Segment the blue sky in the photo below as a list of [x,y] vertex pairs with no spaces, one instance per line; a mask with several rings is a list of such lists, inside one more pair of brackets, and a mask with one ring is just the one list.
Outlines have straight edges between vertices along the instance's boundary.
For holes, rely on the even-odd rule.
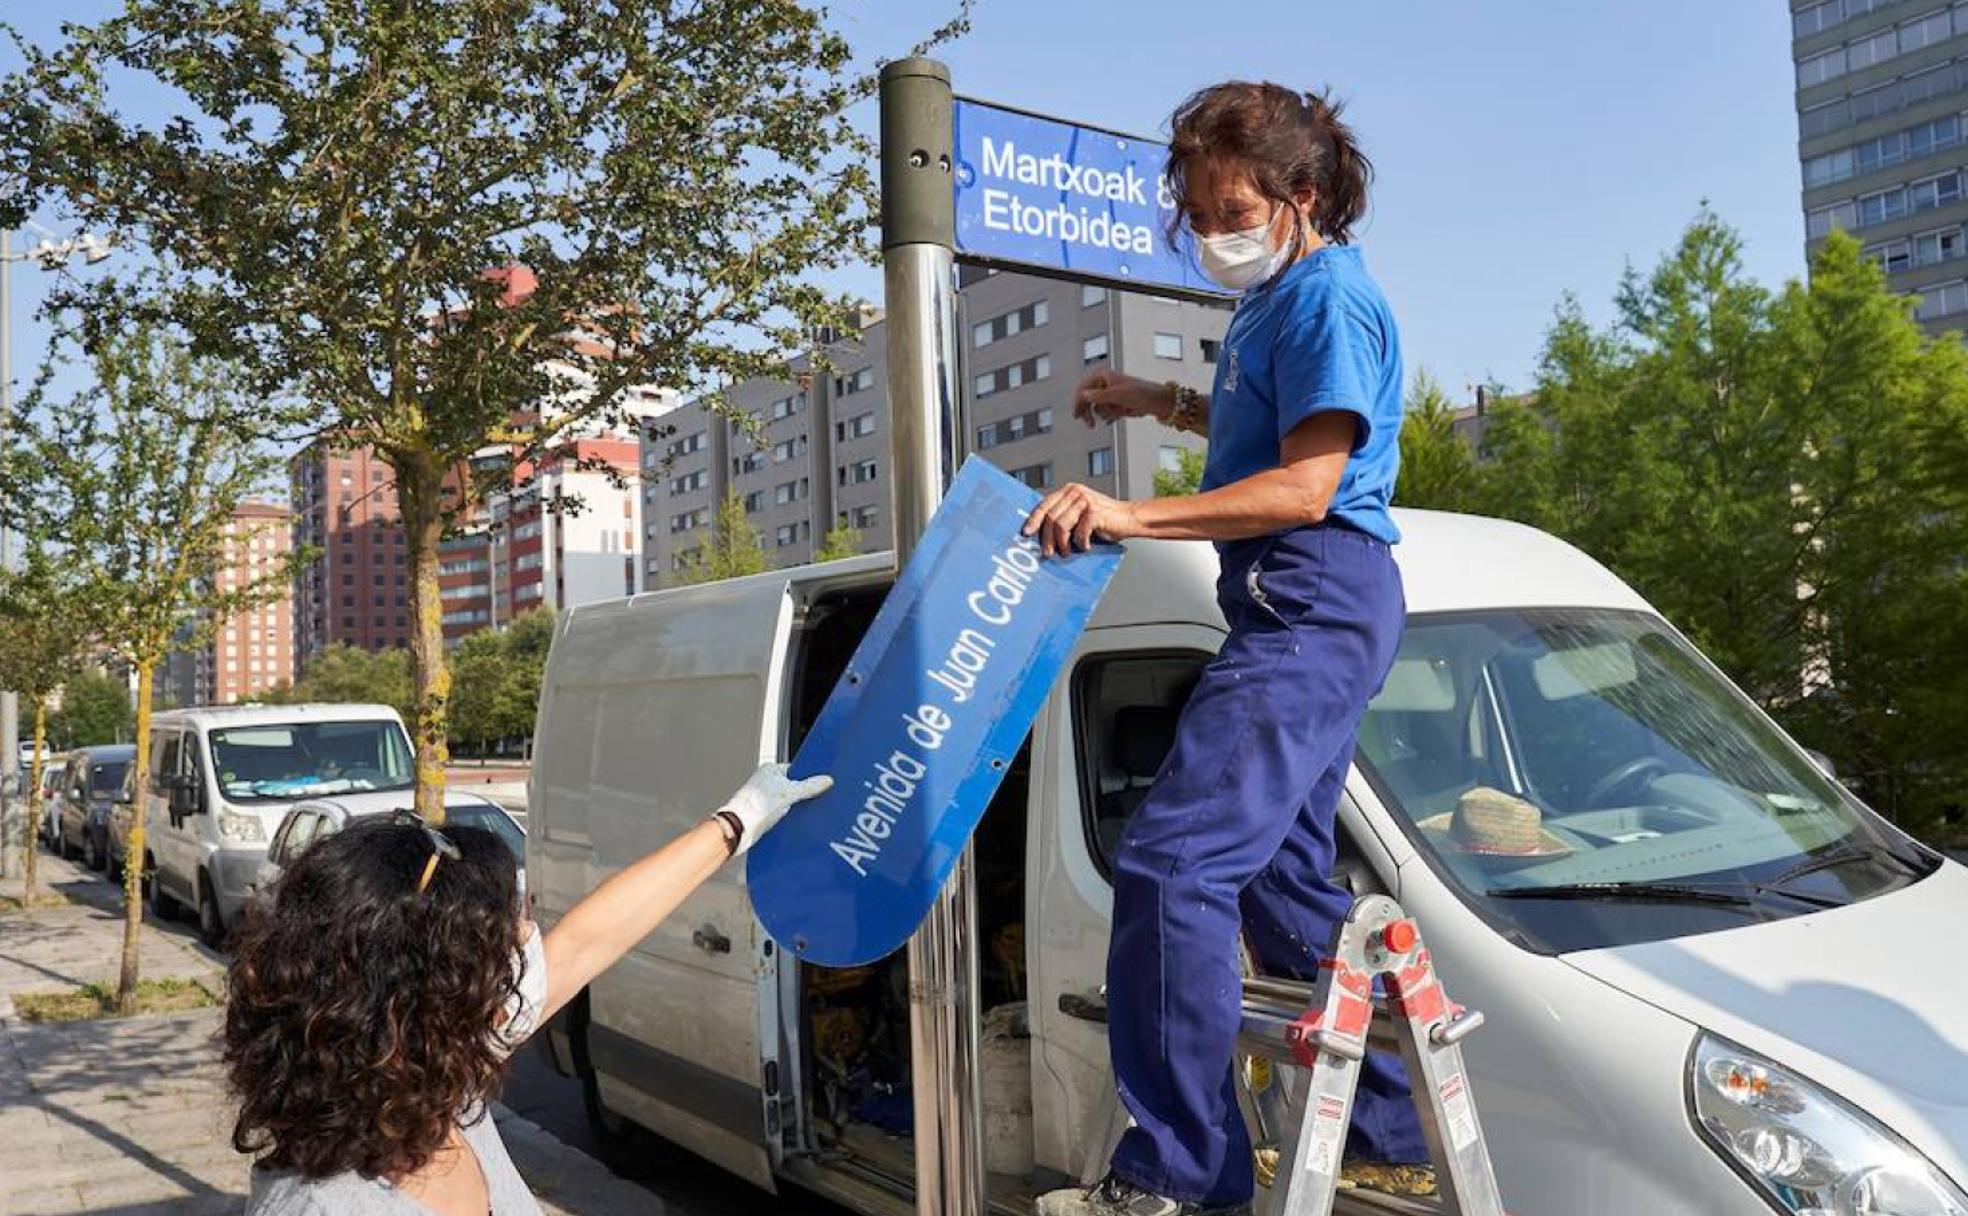
[[[971,34],[941,50],[960,92],[1144,134],[1162,132],[1167,111],[1191,89],[1228,77],[1265,78],[1296,86],[1331,85],[1341,97],[1380,175],[1361,243],[1402,324],[1410,368],[1429,368],[1459,397],[1478,379],[1527,386],[1554,306],[1566,290],[1578,293],[1592,318],[1606,319],[1615,282],[1628,263],[1649,266],[1705,201],[1744,233],[1749,272],[1771,285],[1804,271],[1787,6],[1774,0],[1651,0],[1645,4],[1543,0],[1386,0],[1342,6],[1310,0],[1200,5],[1151,0],[1089,5],[1037,0],[978,0]],[[946,10],[925,0],[843,0],[834,16],[865,56],[899,54]],[[26,380],[46,338],[29,316],[40,294],[41,273],[15,271],[16,382]],[[109,0],[71,0],[59,5],[0,4],[33,40],[53,41],[62,15],[83,20],[112,10]],[[843,284],[874,295],[880,282],[873,273],[847,276]],[[0,70],[14,66],[11,48],[0,48]]]

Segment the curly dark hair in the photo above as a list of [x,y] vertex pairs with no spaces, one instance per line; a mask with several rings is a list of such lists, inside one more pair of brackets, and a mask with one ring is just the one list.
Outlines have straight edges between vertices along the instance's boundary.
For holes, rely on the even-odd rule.
[[241,1104],[232,1144],[264,1167],[320,1178],[352,1169],[365,1178],[401,1178],[426,1164],[460,1120],[490,1099],[503,1075],[506,1057],[493,1028],[518,988],[512,962],[521,942],[515,866],[511,851],[490,831],[459,826],[440,829],[462,856],[441,858],[421,895],[416,886],[434,851],[428,828],[382,817],[362,820],[308,848],[248,910],[234,938],[223,1039],[229,1086]]

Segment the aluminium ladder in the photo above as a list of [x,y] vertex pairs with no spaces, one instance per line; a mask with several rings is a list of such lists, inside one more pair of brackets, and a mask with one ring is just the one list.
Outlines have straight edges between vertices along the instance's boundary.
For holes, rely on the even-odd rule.
[[[1451,1003],[1435,974],[1432,959],[1414,922],[1386,895],[1360,897],[1337,929],[1316,982],[1263,977],[1247,978],[1238,1051],[1270,1062],[1273,1084],[1263,1093],[1256,1093],[1243,1066],[1236,1069],[1239,1102],[1259,1149],[1275,1147],[1279,1157],[1274,1180],[1256,1201],[1258,1216],[1329,1216],[1333,1212],[1343,1152],[1360,1070],[1369,1046],[1400,1049],[1412,1088],[1422,1129],[1436,1170],[1437,1196],[1409,1200],[1349,1191],[1364,1206],[1390,1211],[1443,1213],[1447,1216],[1505,1216],[1462,1058],[1460,1042],[1482,1024],[1482,1014]],[[1097,1179],[1129,1121],[1117,1097],[1111,1099],[1105,1124],[1084,1160],[1083,1180]],[[1061,998],[1063,1012],[1102,1021],[1106,1010],[1085,998]],[[1385,1007],[1375,1001],[1375,979],[1384,980]]]

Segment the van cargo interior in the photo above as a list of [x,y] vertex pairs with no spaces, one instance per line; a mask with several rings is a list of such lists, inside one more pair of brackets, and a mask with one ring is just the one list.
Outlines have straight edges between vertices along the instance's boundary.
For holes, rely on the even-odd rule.
[[[803,1140],[824,1156],[905,1185],[913,1181],[913,1105],[906,949],[858,969],[831,969],[802,964],[800,975],[801,1060],[806,1098]],[[1029,1069],[1029,1042],[1016,1043],[1025,1033],[1024,859],[1031,748],[1027,737],[973,838],[978,893],[981,1005],[986,1014],[987,1069]],[[788,754],[794,752],[817,717],[879,607],[884,592],[870,589],[824,598],[810,608],[800,644]],[[1003,1202],[1034,1191],[1028,1176],[992,1174],[991,1199]],[[987,1146],[988,1157],[1018,1156],[1017,1146]],[[1032,1148],[1027,1143],[1021,1155],[1029,1162]]]

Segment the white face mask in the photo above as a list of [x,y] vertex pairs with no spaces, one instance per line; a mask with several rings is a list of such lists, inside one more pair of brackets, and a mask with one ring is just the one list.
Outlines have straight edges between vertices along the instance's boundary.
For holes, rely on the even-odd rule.
[[497,1027],[497,1038],[502,1049],[509,1054],[518,1049],[539,1026],[547,997],[546,965],[540,929],[535,925],[512,962],[518,990],[507,1000],[505,1020]]
[[1282,267],[1289,253],[1290,242],[1273,249],[1269,233],[1276,218],[1275,209],[1272,216],[1258,226],[1232,233],[1197,237],[1201,268],[1211,280],[1227,290],[1242,291],[1269,281]]

